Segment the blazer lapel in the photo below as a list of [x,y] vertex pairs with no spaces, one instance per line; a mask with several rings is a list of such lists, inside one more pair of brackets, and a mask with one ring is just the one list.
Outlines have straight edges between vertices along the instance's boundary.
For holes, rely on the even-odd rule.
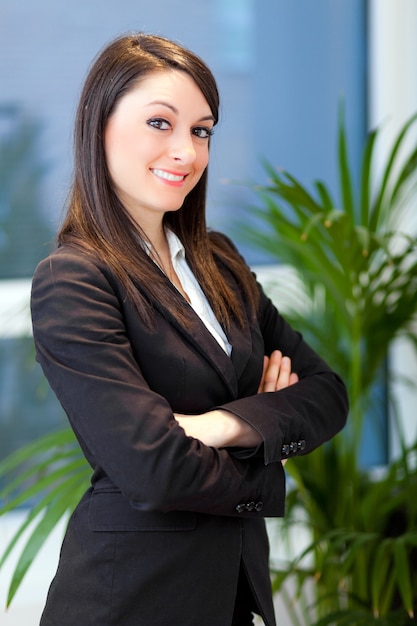
[[234,398],[238,395],[238,379],[246,365],[251,353],[252,341],[250,330],[247,323],[243,329],[239,327],[233,321],[227,338],[232,346],[232,352],[230,358],[225,352],[190,305],[184,299],[184,305],[188,320],[187,327],[180,323],[174,315],[159,302],[153,300],[153,305],[172,325],[179,333],[183,335],[216,370],[225,383]]

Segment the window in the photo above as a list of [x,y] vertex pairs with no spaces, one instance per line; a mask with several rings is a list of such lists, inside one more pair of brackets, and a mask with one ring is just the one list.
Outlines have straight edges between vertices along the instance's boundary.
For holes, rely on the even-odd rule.
[[[268,0],[217,0],[213,3],[182,0],[177,7],[180,20],[174,20],[169,0],[161,0],[139,7],[131,0],[124,3],[123,8],[108,2],[98,21],[95,4],[78,1],[58,10],[51,0],[35,8],[7,0],[0,25],[0,40],[6,53],[0,56],[0,77],[3,94],[0,99],[0,266],[3,302],[8,303],[10,279],[29,279],[38,260],[47,254],[62,210],[71,174],[71,136],[76,99],[88,65],[97,51],[116,34],[141,29],[162,34],[181,41],[202,56],[212,68],[218,80],[222,100],[220,125],[214,139],[209,174],[208,223],[233,237],[250,265],[260,267],[273,260],[236,237],[235,226],[243,206],[254,200],[246,183],[264,181],[265,175],[260,163],[261,158],[288,169],[306,183],[321,177],[334,187],[338,186],[335,164],[337,112],[341,93],[346,101],[347,122],[353,157],[359,158],[366,127],[366,12],[363,2],[288,2]],[[11,447],[24,441],[7,427],[21,419],[23,433],[29,439],[63,418],[51,395],[45,391],[38,367],[34,367],[30,336],[7,336],[0,330],[2,396],[0,422]]]

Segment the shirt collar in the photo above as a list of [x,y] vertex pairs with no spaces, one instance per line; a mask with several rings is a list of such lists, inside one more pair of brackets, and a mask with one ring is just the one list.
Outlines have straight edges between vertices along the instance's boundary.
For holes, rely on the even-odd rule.
[[171,230],[167,228],[165,231],[169,247],[172,260],[176,258],[185,258],[185,251],[184,247],[182,243],[176,234]]

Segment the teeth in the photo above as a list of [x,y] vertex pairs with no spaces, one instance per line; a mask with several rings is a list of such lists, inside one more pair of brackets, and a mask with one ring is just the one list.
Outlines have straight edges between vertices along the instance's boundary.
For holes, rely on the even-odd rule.
[[178,182],[182,181],[185,177],[184,175],[175,175],[162,170],[156,169],[154,169],[153,172],[157,176],[172,182]]

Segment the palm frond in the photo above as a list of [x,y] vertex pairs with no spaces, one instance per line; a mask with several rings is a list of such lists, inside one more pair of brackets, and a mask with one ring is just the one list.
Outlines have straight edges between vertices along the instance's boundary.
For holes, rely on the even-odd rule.
[[0,570],[16,548],[19,541],[26,536],[18,561],[13,571],[7,597],[7,607],[10,605],[26,574],[51,532],[62,518],[71,514],[83,493],[88,489],[91,470],[84,458],[72,431],[67,428],[42,437],[12,453],[0,463],[0,480],[4,479],[5,485],[0,492],[0,516],[23,506],[30,507],[26,516],[19,526],[0,557]]

